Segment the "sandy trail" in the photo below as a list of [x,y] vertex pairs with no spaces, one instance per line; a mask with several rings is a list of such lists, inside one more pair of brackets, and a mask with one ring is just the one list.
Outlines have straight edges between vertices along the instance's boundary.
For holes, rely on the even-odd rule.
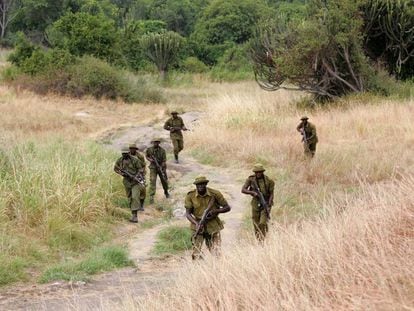
[[[188,254],[163,258],[154,258],[151,252],[156,240],[157,233],[163,228],[171,224],[189,224],[184,218],[183,200],[186,193],[194,188],[192,182],[197,175],[206,175],[210,181],[209,186],[223,192],[232,208],[231,212],[219,216],[225,223],[225,228],[222,232],[223,251],[229,248],[236,242],[246,208],[248,197],[240,195],[241,181],[236,179],[235,171],[200,164],[184,151],[180,157],[180,164],[176,164],[169,160],[167,164],[172,186],[171,199],[177,216],[169,223],[163,223],[145,231],[136,233],[129,237],[127,242],[130,252],[130,257],[137,263],[137,268],[126,268],[94,276],[90,281],[73,283],[61,281],[48,284],[20,285],[0,290],[0,310],[92,310],[109,302],[120,301],[126,294],[132,296],[141,296],[152,290],[158,290],[168,286],[175,272],[188,258]],[[154,124],[122,128],[105,133],[100,139],[111,148],[118,150],[126,143],[136,142],[141,149],[148,147],[153,136],[165,139],[162,145],[170,154],[171,148],[168,132],[162,129],[163,122]],[[196,125],[197,120],[202,117],[202,113],[196,112],[190,112],[182,115],[187,127],[191,128]],[[133,226],[131,223],[125,226]]]

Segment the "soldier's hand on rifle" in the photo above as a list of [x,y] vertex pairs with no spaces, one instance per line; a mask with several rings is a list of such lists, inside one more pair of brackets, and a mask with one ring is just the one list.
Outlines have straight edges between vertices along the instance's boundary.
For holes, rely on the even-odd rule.
[[196,231],[200,233],[202,233],[204,229],[204,225],[199,222],[198,222],[196,227]]

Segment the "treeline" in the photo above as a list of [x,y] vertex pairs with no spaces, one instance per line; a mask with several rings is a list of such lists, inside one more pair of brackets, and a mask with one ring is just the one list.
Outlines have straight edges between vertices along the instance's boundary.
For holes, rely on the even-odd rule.
[[[0,6],[1,44],[15,47],[15,51],[10,60],[24,75],[49,77],[58,74],[64,79],[44,84],[43,88],[52,88],[64,93],[75,94],[92,93],[96,96],[119,97],[134,101],[143,94],[129,94],[130,79],[122,79],[124,69],[137,73],[158,71],[163,80],[171,70],[194,73],[207,73],[213,80],[230,80],[252,78],[253,74],[260,85],[267,90],[274,90],[294,84],[294,88],[307,91],[322,99],[330,99],[354,92],[376,91],[387,95],[391,83],[387,80],[391,76],[403,80],[410,80],[414,75],[414,2],[409,0],[181,0],[2,0]],[[105,88],[93,89],[103,81],[78,81],[76,70],[68,67],[79,66],[86,71],[98,72],[104,75],[114,71],[104,82],[115,78],[117,86],[107,94]],[[13,79],[17,72],[11,72],[7,75]]]

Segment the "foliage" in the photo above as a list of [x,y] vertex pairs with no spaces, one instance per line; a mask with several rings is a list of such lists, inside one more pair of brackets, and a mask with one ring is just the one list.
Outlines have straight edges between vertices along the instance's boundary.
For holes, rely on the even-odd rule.
[[163,21],[153,20],[147,20],[145,21],[133,21],[128,24],[125,29],[122,36],[123,36],[121,45],[122,47],[122,52],[125,57],[128,67],[136,71],[140,70],[146,67],[148,63],[148,61],[145,56],[145,52],[141,46],[140,39],[145,35],[152,33],[160,33],[165,32],[166,25]]
[[19,33],[18,35],[16,47],[14,51],[14,52],[9,55],[8,60],[13,64],[17,66],[21,66],[24,61],[30,57],[37,48],[36,46],[27,40],[23,33]]
[[156,65],[159,71],[162,80],[165,80],[167,72],[169,68],[176,60],[181,48],[182,48],[184,43],[184,39],[178,34],[174,32],[169,31],[169,32],[160,33],[158,34],[154,33],[143,36],[140,41],[143,49],[148,59]]
[[361,29],[363,23],[359,10],[360,2],[333,0],[326,3],[318,0],[310,1],[308,12],[309,18],[299,24],[286,21],[281,18],[271,27],[265,27],[260,30],[257,36],[251,43],[251,56],[254,63],[254,68],[256,79],[261,87],[268,90],[275,90],[286,87],[281,84],[287,81],[294,84],[297,88],[314,94],[320,98],[331,99],[352,92],[362,92],[366,90],[371,78],[374,74],[363,52]]
[[397,77],[405,79],[414,76],[414,2],[409,0],[402,0],[398,1],[388,0],[370,0],[364,5],[365,33],[365,47],[369,56],[375,61],[384,63],[390,73],[395,74]]
[[196,55],[204,62],[210,65],[215,63],[225,50],[229,48],[229,43],[243,43],[250,39],[254,29],[254,25],[263,17],[271,14],[271,9],[267,7],[263,1],[247,0],[214,0],[205,9],[195,25],[195,30],[191,37],[191,41],[194,43]]
[[120,56],[116,55],[119,53],[118,44],[119,36],[114,21],[102,15],[92,15],[84,12],[76,13],[69,12],[54,23],[50,32],[55,33],[50,43],[54,46],[62,48],[68,49],[71,54],[81,56],[86,54],[90,55],[113,62]]
[[188,57],[181,63],[180,68],[183,70],[187,72],[194,73],[202,73],[208,71],[208,66],[206,65],[201,61],[195,57]]
[[210,75],[213,80],[220,81],[228,81],[247,80],[253,78],[252,70],[250,61],[248,57],[248,52],[245,46],[235,46],[224,52],[223,56],[219,58],[218,63],[212,70]]

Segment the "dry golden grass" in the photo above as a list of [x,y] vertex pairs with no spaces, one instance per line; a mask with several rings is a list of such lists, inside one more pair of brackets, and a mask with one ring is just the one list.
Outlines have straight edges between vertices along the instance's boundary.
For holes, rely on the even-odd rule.
[[414,254],[414,179],[412,175],[397,181],[393,181],[385,185],[373,186],[364,185],[361,192],[344,202],[326,205],[322,208],[329,214],[312,221],[299,222],[286,227],[275,225],[264,246],[253,244],[239,245],[219,259],[209,257],[202,262],[193,264],[189,262],[182,269],[173,287],[163,292],[150,294],[128,309],[151,310],[412,310],[414,306],[414,267],[411,260]]
[[145,123],[164,116],[165,106],[160,104],[144,105],[130,105],[120,102],[105,100],[98,101],[94,99],[77,99],[55,96],[40,96],[27,91],[11,89],[2,85],[0,89],[0,128],[2,132],[3,139],[9,142],[11,137],[20,141],[32,138],[45,138],[59,134],[69,140],[93,138],[108,130],[124,125],[134,125],[138,123]]

